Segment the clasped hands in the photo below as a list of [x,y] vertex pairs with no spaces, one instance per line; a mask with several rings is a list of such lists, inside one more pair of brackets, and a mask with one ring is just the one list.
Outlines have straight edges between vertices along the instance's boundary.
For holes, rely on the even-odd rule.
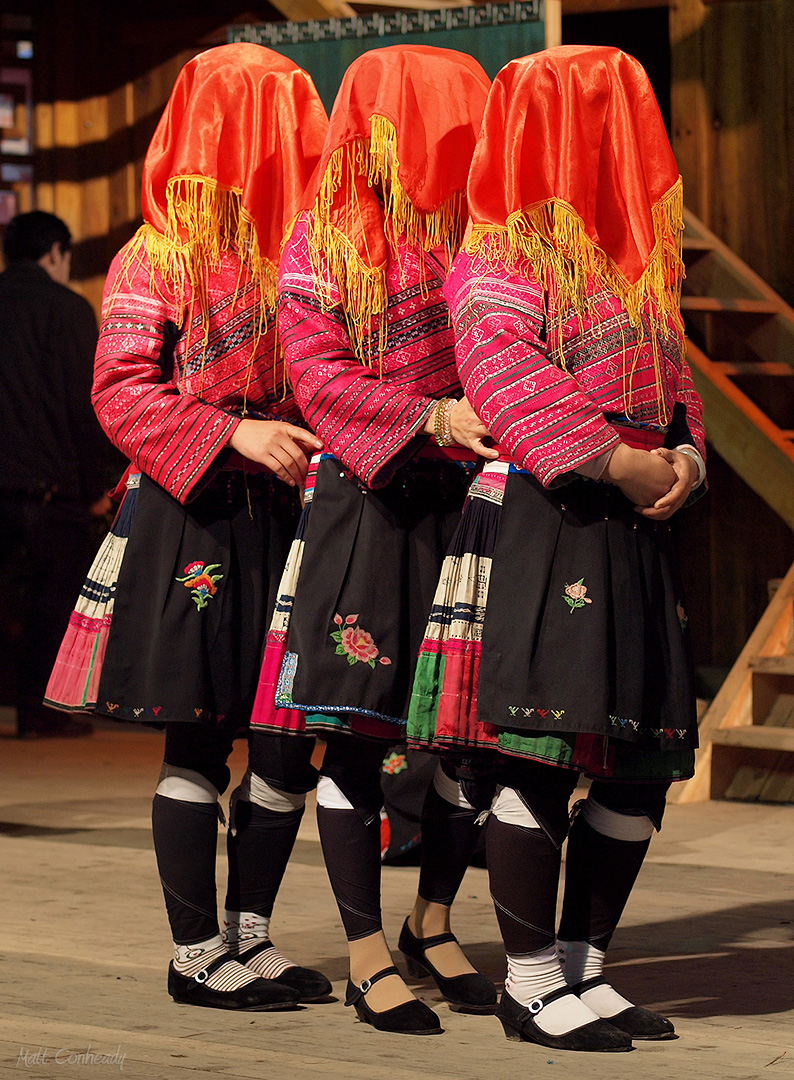
[[[649,452],[632,448],[622,443],[613,451],[600,479],[616,484],[641,515],[656,521],[667,520],[683,505],[698,479],[698,467],[692,457],[662,446]],[[244,457],[263,465],[290,486],[301,486],[305,483],[310,453],[322,449],[322,442],[309,431],[287,422],[244,419],[239,423],[230,440],[230,446]],[[498,457],[498,451],[482,442],[490,434],[464,396],[450,411],[448,419],[456,444],[468,447],[481,456],[492,460]]]
[[671,449],[660,447],[649,452],[633,448],[621,443],[613,452],[600,478],[616,485],[633,504],[638,513],[645,517],[658,521],[667,520],[683,505],[698,480],[699,472],[696,462],[690,456]]
[[[650,451],[638,450],[621,443],[613,452],[600,479],[614,483],[634,505],[638,513],[652,520],[661,521],[670,518],[684,503],[698,480],[699,472],[696,462],[689,456],[678,451],[662,447]],[[467,399],[463,396],[449,412],[449,421],[452,434],[457,444],[468,447],[484,458],[497,459],[499,452],[482,441],[489,436],[489,431],[476,414]],[[428,434],[433,434],[432,415],[425,427]]]

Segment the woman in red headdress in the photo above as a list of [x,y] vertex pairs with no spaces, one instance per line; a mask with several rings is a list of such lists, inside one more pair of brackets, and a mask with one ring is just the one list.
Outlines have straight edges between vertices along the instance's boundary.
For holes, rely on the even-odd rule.
[[[639,63],[617,50],[571,46],[512,61],[499,73],[491,90],[467,188],[473,228],[445,286],[457,337],[457,359],[464,390],[502,451],[472,482],[464,515],[445,562],[417,667],[408,726],[411,743],[468,756],[497,751],[499,783],[488,826],[487,849],[492,891],[507,953],[508,977],[498,1012],[508,1036],[574,1050],[629,1050],[632,1040],[672,1037],[670,1021],[629,1003],[602,978],[605,951],[663,814],[668,786],[692,773],[697,726],[684,611],[668,519],[704,482],[702,409],[686,364],[680,311],[682,206],[681,182],[651,86]],[[555,934],[555,910],[561,845],[569,834],[562,920]],[[594,781],[569,832],[568,803],[580,773]]]
[[[446,545],[454,529],[476,457],[493,453],[481,441],[488,434],[463,397],[454,363],[454,339],[441,289],[466,223],[465,182],[489,84],[479,64],[464,54],[421,46],[398,46],[366,52],[347,71],[336,100],[314,187],[284,249],[279,272],[279,332],[296,398],[307,421],[323,440],[324,453],[312,459],[305,495],[306,506],[279,592],[253,718],[254,740],[282,745],[267,732],[293,731],[307,758],[318,730],[328,740],[318,790],[318,819],[326,863],[349,942],[352,971],[347,1000],[362,1020],[384,1030],[426,1035],[441,1031],[437,1016],[413,996],[397,974],[382,929],[380,899],[381,764],[388,747],[403,737],[413,666]],[[399,946],[417,968],[431,973],[453,1008],[492,1013],[496,1003],[493,985],[469,965],[449,929],[449,912],[476,837],[477,795],[462,791],[455,773],[439,772],[428,792],[422,819],[422,869],[418,903],[404,925]],[[294,789],[295,776],[279,773],[277,753],[268,779]]]
[[303,811],[299,801],[257,795],[254,759],[235,799],[229,849],[231,868],[224,939],[219,931],[215,881],[218,799],[229,783],[228,757],[236,731],[247,723],[252,707],[264,632],[298,512],[297,490],[307,474],[307,453],[321,445],[303,426],[274,350],[277,259],[284,230],[294,217],[322,145],[328,121],[310,78],[289,59],[256,45],[229,45],[201,53],[182,69],[144,160],[142,204],[144,225],[114,259],[105,289],[93,393],[95,408],[106,433],[131,461],[137,500],[115,594],[115,603],[95,711],[117,719],[165,724],[164,763],[153,806],[154,843],[175,948],[167,985],[174,1000],[202,1006],[262,1010],[327,995],[331,985],[320,973],[294,966],[269,941],[269,916]]

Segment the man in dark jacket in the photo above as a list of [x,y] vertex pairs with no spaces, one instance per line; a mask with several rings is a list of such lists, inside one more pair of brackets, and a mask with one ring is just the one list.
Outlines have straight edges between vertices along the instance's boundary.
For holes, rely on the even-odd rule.
[[[2,237],[7,269],[0,275],[0,568],[7,574],[10,566],[17,567],[29,582],[22,614],[22,653],[17,672],[18,734],[24,737],[91,733],[90,724],[61,716],[41,704],[46,682],[92,555],[91,515],[100,516],[109,510],[106,488],[109,446],[93,413],[89,398],[98,327],[90,304],[67,287],[71,259],[69,230],[63,221],[51,214],[36,211],[15,216]],[[0,595],[0,605],[14,592],[6,587]]]

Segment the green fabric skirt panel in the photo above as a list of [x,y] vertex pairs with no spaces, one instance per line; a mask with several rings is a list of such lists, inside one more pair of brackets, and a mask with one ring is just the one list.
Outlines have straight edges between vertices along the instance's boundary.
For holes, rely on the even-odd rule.
[[[644,750],[609,737],[578,733],[517,732],[502,729],[494,739],[492,747],[517,758],[525,758],[580,771],[592,778],[645,782],[687,779],[692,775],[694,752],[690,750],[672,750],[662,754],[655,750]],[[418,659],[408,725],[410,743],[417,748],[435,747],[453,755],[457,749],[467,758],[480,751],[469,743],[458,745],[451,739],[436,739],[436,720],[444,678],[445,656],[438,653],[422,653]]]

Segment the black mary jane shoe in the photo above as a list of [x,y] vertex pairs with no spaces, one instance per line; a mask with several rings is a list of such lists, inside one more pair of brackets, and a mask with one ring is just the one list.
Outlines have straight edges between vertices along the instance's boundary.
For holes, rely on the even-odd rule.
[[444,943],[457,941],[454,934],[448,932],[418,940],[410,930],[406,918],[397,944],[405,959],[408,972],[412,977],[421,978],[430,974],[452,1011],[479,1014],[492,1014],[496,1011],[497,999],[495,986],[488,978],[478,972],[449,977],[443,976],[426,956],[427,950]]
[[[632,1005],[621,1012],[607,1018],[608,1023],[629,1035],[632,1039],[643,1040],[663,1040],[677,1037],[672,1022],[666,1018],[650,1010]],[[601,985],[612,986],[604,976],[596,976],[570,987],[573,992],[580,996],[587,991]]]
[[537,998],[525,1007],[516,1001],[504,990],[496,1013],[501,1023],[508,1040],[534,1042],[552,1049],[597,1052],[622,1052],[634,1049],[628,1035],[612,1026],[610,1022],[600,1019],[591,1022],[562,1035],[549,1035],[538,1026],[535,1019],[542,1009],[554,1001],[572,993],[571,988],[561,988],[541,998]]
[[227,953],[208,964],[193,977],[180,974],[170,962],[168,974],[168,992],[175,1002],[197,1006],[244,1011],[260,1011],[295,1008],[300,997],[295,989],[267,979],[259,978],[235,990],[222,991],[209,988],[206,984],[209,977],[223,965],[234,958]]
[[431,1035],[443,1033],[438,1017],[430,1008],[417,999],[377,1013],[366,1004],[365,995],[374,984],[387,976],[400,974],[395,966],[390,966],[380,971],[357,986],[348,979],[345,1006],[353,1006],[360,1021],[371,1025],[378,1030],[395,1033],[418,1035]]
[[[320,971],[293,965],[272,980],[267,980],[294,989],[300,994],[300,1003],[309,1003],[324,999],[331,995],[332,989],[331,983]],[[249,960],[275,947],[272,941],[268,940],[257,944],[237,957],[239,963],[247,966]]]

